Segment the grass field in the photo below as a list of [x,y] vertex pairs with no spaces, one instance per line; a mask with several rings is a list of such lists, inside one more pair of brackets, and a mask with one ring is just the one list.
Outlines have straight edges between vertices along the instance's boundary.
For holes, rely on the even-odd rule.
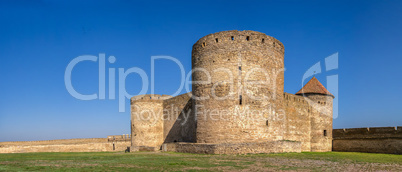
[[177,153],[153,152],[140,152],[134,153],[112,152],[97,152],[93,153],[32,153],[10,154],[0,154],[0,171],[83,171],[283,171],[287,170],[300,171],[371,171],[375,170],[402,171],[402,155],[377,154],[361,153],[331,152],[323,153],[294,153],[272,154],[236,155],[208,155]]

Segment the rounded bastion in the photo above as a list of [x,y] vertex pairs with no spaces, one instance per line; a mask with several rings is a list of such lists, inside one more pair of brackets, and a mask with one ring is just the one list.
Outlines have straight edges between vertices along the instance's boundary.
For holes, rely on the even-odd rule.
[[193,86],[194,109],[197,111],[197,143],[232,143],[247,142],[267,140],[283,140],[284,122],[279,111],[283,110],[284,66],[284,47],[282,43],[276,39],[263,33],[254,31],[238,31],[234,30],[220,32],[208,35],[198,40],[193,46],[192,52]]

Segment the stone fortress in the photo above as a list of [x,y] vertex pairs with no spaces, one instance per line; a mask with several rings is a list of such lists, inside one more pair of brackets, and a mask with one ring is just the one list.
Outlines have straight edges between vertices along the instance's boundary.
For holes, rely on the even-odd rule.
[[284,62],[284,45],[274,38],[259,32],[249,31],[226,31],[205,36],[194,44],[192,54],[192,92],[173,97],[165,95],[142,95],[131,98],[131,134],[113,135],[104,138],[31,141],[0,142],[0,153],[53,152],[90,152],[113,151],[156,151],[154,150],[215,154],[229,154],[320,151],[360,152],[402,154],[402,126],[396,127],[381,127],[338,129],[332,129],[332,101],[334,96],[314,77],[299,91],[295,94],[284,93],[284,76],[283,72]]
[[296,94],[284,93],[284,45],[276,39],[263,33],[252,31],[224,31],[208,35],[200,39],[193,45],[192,54],[192,92],[173,97],[165,95],[141,95],[131,98],[131,133],[132,137],[131,151],[148,150],[155,150],[200,153],[222,153],[226,154],[243,153],[299,152],[304,151],[322,152],[332,150],[332,103],[334,96],[314,77]]

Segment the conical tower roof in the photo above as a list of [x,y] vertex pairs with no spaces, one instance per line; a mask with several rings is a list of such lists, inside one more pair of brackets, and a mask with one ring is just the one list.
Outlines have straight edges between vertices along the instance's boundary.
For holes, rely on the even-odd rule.
[[315,76],[311,79],[311,80],[304,85],[304,87],[297,92],[296,95],[311,94],[316,94],[329,95],[333,97],[335,96],[331,94],[318,80]]

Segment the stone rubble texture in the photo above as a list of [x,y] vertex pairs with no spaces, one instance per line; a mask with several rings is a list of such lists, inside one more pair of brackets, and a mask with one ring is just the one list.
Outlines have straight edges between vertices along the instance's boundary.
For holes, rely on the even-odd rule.
[[397,127],[384,127],[362,128],[340,129],[333,129],[333,151],[346,152],[356,152],[379,153],[398,154],[402,154],[402,125]]

